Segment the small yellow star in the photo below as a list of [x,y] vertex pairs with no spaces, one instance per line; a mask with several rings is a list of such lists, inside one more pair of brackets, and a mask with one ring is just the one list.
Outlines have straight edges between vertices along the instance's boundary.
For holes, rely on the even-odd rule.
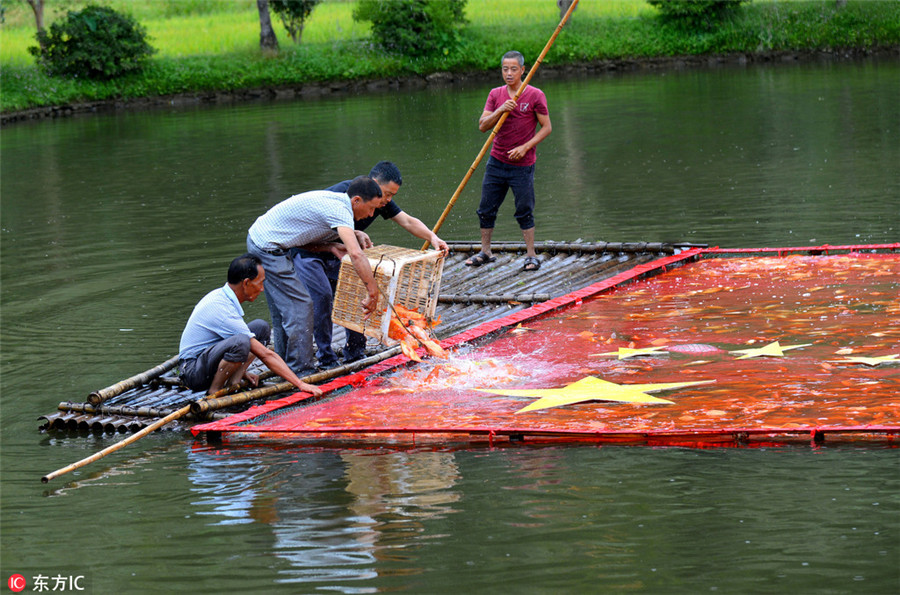
[[654,397],[646,393],[716,382],[714,380],[668,383],[620,385],[590,376],[589,376],[564,387],[551,389],[475,389],[483,392],[511,396],[538,397],[537,401],[516,412],[517,413],[561,406],[595,400],[637,403],[663,403],[670,404],[674,402]]
[[900,354],[892,354],[892,355],[873,357],[856,356],[846,357],[842,360],[832,360],[836,363],[859,363],[871,366],[876,366],[882,363],[900,363],[900,360],[896,359],[900,356]]
[[736,350],[729,352],[734,354],[741,353],[745,354],[736,359],[745,359],[763,356],[776,357],[783,357],[785,351],[809,346],[813,344],[803,344],[782,346],[776,341],[760,348],[756,348],[740,350]]
[[617,356],[619,360],[627,359],[627,358],[645,355],[664,355],[668,353],[656,347],[649,347],[647,348],[634,349],[630,348],[619,348],[618,351],[594,354],[591,354],[592,357],[607,356]]

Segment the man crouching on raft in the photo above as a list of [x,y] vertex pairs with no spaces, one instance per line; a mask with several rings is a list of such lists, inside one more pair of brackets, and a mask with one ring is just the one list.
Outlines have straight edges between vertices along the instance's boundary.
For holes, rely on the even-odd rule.
[[238,384],[242,380],[247,380],[252,387],[258,384],[258,376],[249,372],[248,368],[255,358],[259,358],[270,370],[302,391],[321,396],[322,390],[299,379],[280,356],[266,346],[270,336],[270,327],[266,321],[257,319],[245,324],[241,302],[252,302],[262,293],[265,274],[260,259],[247,253],[233,260],[228,270],[227,284],[209,293],[196,305],[181,336],[178,369],[182,380],[190,389],[214,394],[225,386]]

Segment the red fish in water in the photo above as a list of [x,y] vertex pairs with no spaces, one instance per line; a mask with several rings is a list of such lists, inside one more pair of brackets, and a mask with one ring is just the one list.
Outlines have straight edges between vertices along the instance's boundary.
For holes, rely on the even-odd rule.
[[446,359],[448,354],[440,345],[440,343],[428,335],[428,329],[433,327],[437,322],[428,320],[425,316],[413,309],[409,309],[396,304],[392,310],[388,331],[389,337],[400,341],[402,352],[411,359],[418,362],[422,361],[416,352],[418,346],[423,346],[430,356]]

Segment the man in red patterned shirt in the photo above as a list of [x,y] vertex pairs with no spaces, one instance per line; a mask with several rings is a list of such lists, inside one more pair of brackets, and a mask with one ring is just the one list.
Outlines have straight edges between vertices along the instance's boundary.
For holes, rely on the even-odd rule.
[[479,128],[482,133],[494,128],[504,113],[509,114],[494,139],[484,176],[481,201],[477,211],[481,230],[481,252],[466,261],[467,266],[480,266],[495,260],[491,251],[491,238],[498,210],[510,188],[515,198],[515,217],[522,231],[526,246],[526,257],[522,271],[537,271],[541,265],[534,248],[535,229],[534,216],[534,170],[536,159],[535,147],[549,135],[552,129],[545,95],[542,91],[530,85],[523,90],[517,101],[513,99],[522,84],[525,71],[523,54],[511,50],[504,55],[501,62],[504,85],[491,90],[479,121]]

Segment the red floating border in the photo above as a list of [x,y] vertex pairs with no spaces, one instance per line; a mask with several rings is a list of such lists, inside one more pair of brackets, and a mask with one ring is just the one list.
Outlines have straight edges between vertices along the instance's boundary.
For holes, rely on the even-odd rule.
[[[495,436],[518,436],[556,441],[583,441],[676,444],[695,446],[714,444],[718,441],[742,443],[751,438],[779,436],[807,437],[816,444],[827,434],[886,434],[890,445],[900,428],[893,426],[861,426],[770,428],[738,428],[695,430],[623,430],[591,432],[517,430],[509,427],[499,430],[484,427],[447,429],[422,426],[403,428],[354,428],[351,433],[345,428],[318,427],[310,430],[303,429],[287,432],[283,429],[248,424],[252,420],[311,398],[308,393],[298,392],[251,408],[222,420],[194,426],[191,431],[195,437],[203,432],[218,433],[290,434],[315,436],[324,442],[341,440],[335,434],[361,436],[410,435],[414,443],[416,435],[434,435],[468,437],[480,436],[492,444]],[[678,254],[638,265],[629,270],[571,293],[546,301],[496,320],[489,321],[440,342],[444,347],[451,349],[559,310],[580,304],[584,300],[623,285],[653,276],[702,258],[712,258],[730,255],[784,255],[802,253],[810,255],[900,250],[900,243],[880,244],[737,249],[707,248],[690,248]],[[321,386],[326,395],[340,389],[364,384],[371,378],[409,364],[411,360],[401,354],[374,365],[360,372],[336,379]]]

